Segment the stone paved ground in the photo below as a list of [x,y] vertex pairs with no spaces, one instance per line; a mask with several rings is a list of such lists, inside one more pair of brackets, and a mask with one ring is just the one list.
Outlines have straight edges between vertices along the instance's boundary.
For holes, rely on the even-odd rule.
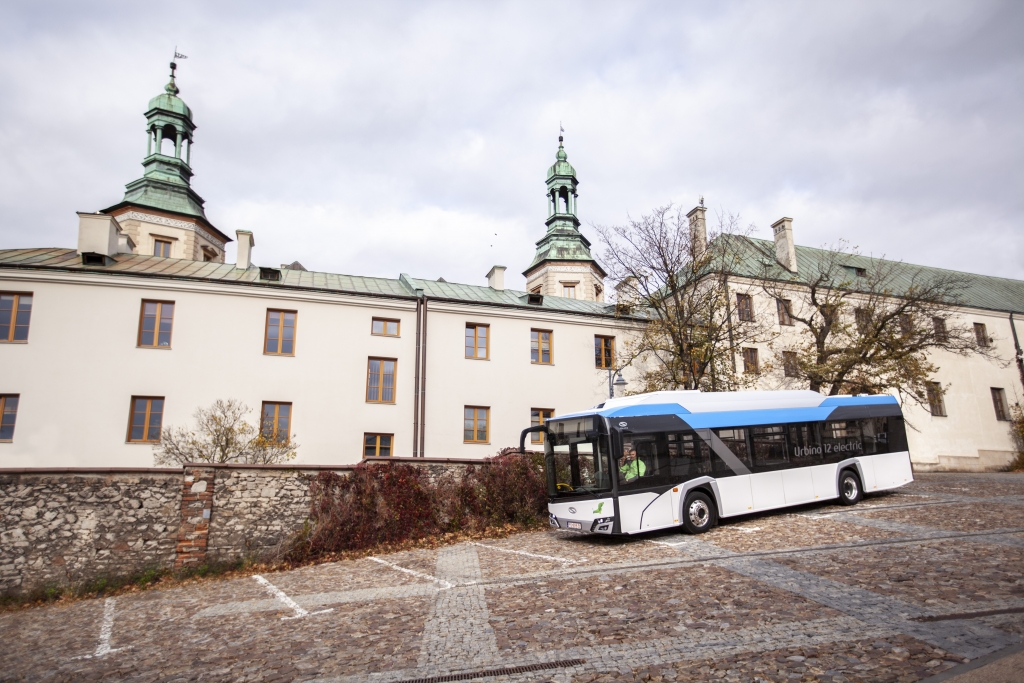
[[371,681],[389,683],[462,673],[458,680],[545,681],[916,681],[1020,641],[1024,632],[1024,475],[932,475],[896,492],[869,497],[853,508],[822,504],[730,521],[701,537],[666,532],[626,539],[599,538],[552,531],[523,534],[505,539],[349,561],[248,578],[0,614],[0,680],[261,681]]

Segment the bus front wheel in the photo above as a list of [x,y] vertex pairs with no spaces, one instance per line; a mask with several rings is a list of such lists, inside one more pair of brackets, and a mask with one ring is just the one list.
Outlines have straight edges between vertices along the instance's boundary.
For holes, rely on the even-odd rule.
[[694,492],[687,497],[683,509],[683,524],[686,531],[692,534],[704,533],[714,526],[716,516],[714,506],[710,498],[702,492]]
[[863,493],[859,478],[852,470],[844,470],[840,477],[839,484],[839,499],[841,504],[846,505],[853,505],[861,500]]

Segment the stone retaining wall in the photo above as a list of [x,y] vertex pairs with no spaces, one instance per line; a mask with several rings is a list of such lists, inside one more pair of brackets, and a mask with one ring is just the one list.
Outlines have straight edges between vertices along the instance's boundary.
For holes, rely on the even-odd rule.
[[[150,568],[166,569],[265,555],[278,549],[307,519],[310,480],[322,471],[348,472],[353,467],[196,465],[178,469],[44,469],[26,470],[0,469],[0,595],[30,591],[52,585],[85,582],[100,578],[135,574]],[[431,479],[482,461],[396,458],[371,460],[387,463],[402,462],[425,468]]]

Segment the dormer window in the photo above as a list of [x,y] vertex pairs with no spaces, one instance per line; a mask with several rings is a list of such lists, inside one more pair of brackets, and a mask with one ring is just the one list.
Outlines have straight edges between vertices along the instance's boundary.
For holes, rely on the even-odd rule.
[[844,266],[845,269],[850,276],[857,277],[866,277],[866,269],[861,267],[849,266]]
[[527,299],[527,303],[530,305],[534,305],[538,306],[543,305],[543,295],[536,293],[529,293]]
[[281,272],[279,269],[264,267],[260,267],[260,274],[259,279],[269,281],[281,281]]

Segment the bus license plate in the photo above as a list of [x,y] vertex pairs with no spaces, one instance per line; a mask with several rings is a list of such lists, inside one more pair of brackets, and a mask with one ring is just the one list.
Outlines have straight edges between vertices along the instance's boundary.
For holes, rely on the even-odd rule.
[[571,521],[567,522],[567,528],[572,529],[582,530],[582,523],[580,522],[576,522]]

